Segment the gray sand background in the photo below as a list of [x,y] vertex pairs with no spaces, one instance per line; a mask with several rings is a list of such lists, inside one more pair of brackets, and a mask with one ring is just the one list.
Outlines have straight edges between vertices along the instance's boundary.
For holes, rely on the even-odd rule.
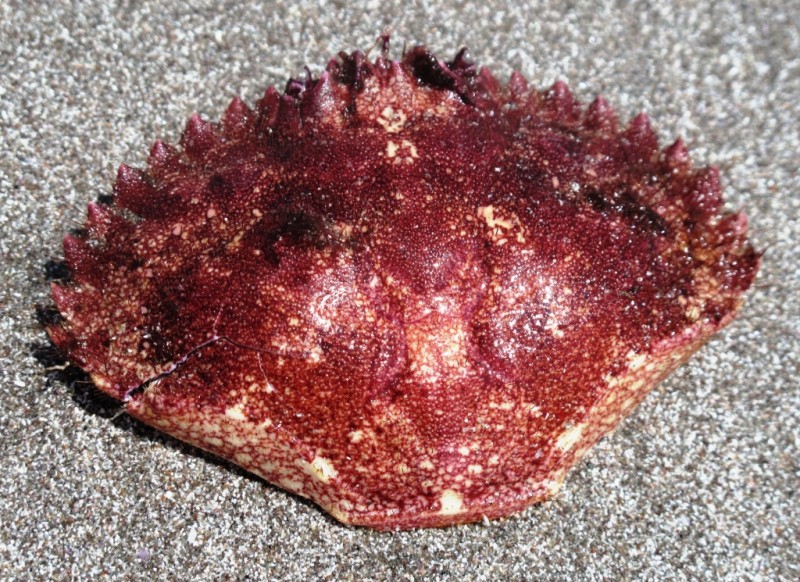
[[[376,580],[623,579],[794,580],[800,578],[798,474],[800,317],[800,4],[795,1],[571,2],[324,2],[28,2],[0,0],[0,493],[0,579],[372,579]],[[33,354],[47,339],[33,316],[34,305],[49,301],[42,264],[61,253],[60,237],[83,222],[86,203],[109,191],[118,163],[142,164],[154,139],[176,140],[193,110],[215,120],[237,93],[252,104],[268,86],[302,74],[306,63],[316,74],[338,50],[368,49],[384,26],[392,26],[394,56],[407,44],[425,43],[449,59],[461,45],[504,80],[515,69],[540,87],[564,78],[584,102],[602,92],[625,120],[646,109],[665,144],[680,134],[689,142],[696,162],[720,166],[730,208],[746,208],[758,248],[766,249],[764,266],[740,317],[649,397],[615,434],[601,442],[569,477],[559,497],[504,521],[437,530],[384,534],[338,525],[314,506],[128,419],[86,386],[49,374]]]

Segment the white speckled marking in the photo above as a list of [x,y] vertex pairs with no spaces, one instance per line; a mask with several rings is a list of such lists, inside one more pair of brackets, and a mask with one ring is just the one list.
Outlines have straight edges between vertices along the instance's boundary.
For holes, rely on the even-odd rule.
[[331,479],[334,479],[338,474],[330,460],[323,457],[317,456],[309,463],[303,460],[299,460],[295,463],[307,474],[323,483],[329,483]]
[[377,121],[384,129],[388,133],[396,133],[402,130],[406,121],[406,116],[404,112],[400,110],[394,110],[391,106],[387,106],[382,111]]
[[463,500],[461,494],[456,491],[451,489],[447,489],[442,492],[440,499],[441,510],[438,512],[443,515],[453,515],[459,513],[463,506]]
[[571,427],[561,434],[556,442],[556,447],[562,451],[565,452],[569,450],[579,441],[586,426],[584,422]]
[[243,413],[240,406],[239,405],[230,407],[225,410],[225,416],[233,420],[240,421],[245,421],[246,417]]

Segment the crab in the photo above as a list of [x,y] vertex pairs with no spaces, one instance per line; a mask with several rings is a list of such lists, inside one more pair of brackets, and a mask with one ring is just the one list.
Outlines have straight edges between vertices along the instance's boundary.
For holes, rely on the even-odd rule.
[[718,170],[694,167],[682,140],[662,149],[644,113],[623,127],[603,97],[584,108],[563,82],[536,91],[517,73],[505,84],[468,61],[463,50],[447,63],[418,46],[391,61],[385,49],[373,61],[361,52],[341,53],[318,78],[291,79],[282,94],[271,86],[253,108],[234,98],[219,123],[192,116],[177,147],[156,141],[144,170],[121,165],[108,203],[90,203],[84,231],[63,239],[70,280],[52,283],[52,296],[61,318],[47,326],[52,342],[105,393],[123,402],[131,417],[230,461],[282,488],[312,500],[341,522],[384,529],[442,526],[506,516],[555,495],[569,470],[644,399],[645,395],[735,316],[757,271],[761,255],[746,241],[746,215],[724,211]]

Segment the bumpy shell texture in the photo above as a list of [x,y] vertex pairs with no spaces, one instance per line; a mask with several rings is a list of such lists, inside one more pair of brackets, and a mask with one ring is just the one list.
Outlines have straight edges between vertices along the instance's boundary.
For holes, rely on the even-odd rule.
[[505,86],[464,59],[463,51],[446,64],[418,46],[398,60],[341,54],[318,79],[290,80],[283,95],[271,87],[253,110],[235,98],[218,124],[191,117],[178,148],[156,142],[145,171],[121,166],[110,204],[90,204],[85,231],[63,241],[71,280],[53,284],[52,295],[62,319],[47,328],[55,345],[90,375],[100,390],[122,401],[132,417],[229,460],[283,488],[313,500],[340,521],[386,529],[437,526],[505,516],[553,495],[572,466],[642,400],[648,391],[734,317],[761,259],[745,239],[746,216],[724,213],[717,170],[693,167],[681,140],[662,150],[644,114],[621,129],[610,106],[600,97],[584,110],[562,82],[538,92],[516,73]]

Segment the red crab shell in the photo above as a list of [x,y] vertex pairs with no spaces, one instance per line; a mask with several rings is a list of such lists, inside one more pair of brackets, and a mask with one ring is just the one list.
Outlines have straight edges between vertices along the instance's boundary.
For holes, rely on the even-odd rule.
[[319,79],[291,80],[283,95],[271,87],[253,111],[236,98],[218,124],[191,117],[178,148],[156,142],[145,171],[121,165],[111,205],[90,204],[85,234],[64,239],[71,281],[52,285],[52,295],[63,319],[47,329],[54,343],[106,393],[124,401],[129,414],[180,439],[224,457],[279,486],[313,500],[342,522],[385,528],[438,526],[504,516],[554,495],[568,470],[642,400],[646,393],[733,317],[757,270],[760,256],[745,242],[746,216],[724,213],[717,170],[694,169],[681,140],[662,151],[644,114],[623,129],[602,97],[583,110],[563,83],[536,92],[516,73],[505,86],[459,56],[445,64],[418,46],[397,62],[382,56],[370,63],[359,51],[332,61]]

